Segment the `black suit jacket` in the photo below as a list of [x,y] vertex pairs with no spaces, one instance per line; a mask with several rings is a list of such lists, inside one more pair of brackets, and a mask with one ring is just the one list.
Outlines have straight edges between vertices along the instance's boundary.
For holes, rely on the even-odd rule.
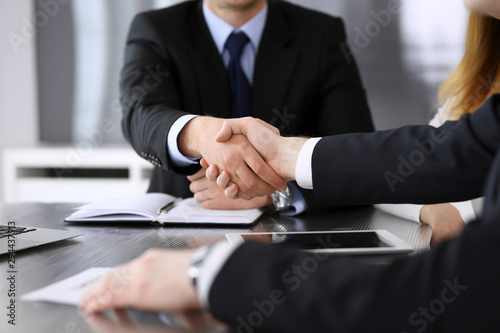
[[[184,175],[195,173],[200,167],[175,168],[168,153],[166,139],[171,126],[181,116],[187,114],[205,114],[225,118],[230,117],[230,96],[228,80],[222,59],[213,41],[203,16],[201,1],[189,1],[173,7],[139,14],[134,20],[129,32],[121,81],[123,113],[123,133],[138,154],[156,165],[150,187],[150,191],[164,192],[183,197],[192,196],[188,188],[188,182]],[[373,127],[364,91],[362,86],[356,64],[344,56],[341,45],[345,40],[345,31],[341,20],[280,1],[270,0],[268,16],[255,64],[253,90],[252,116],[260,118],[278,127],[284,135],[296,135],[319,136],[352,132],[371,132]]]
[[486,200],[483,218],[468,225],[460,236],[417,256],[405,258],[388,265],[372,265],[341,257],[322,258],[288,249],[248,243],[238,248],[226,263],[213,284],[209,298],[211,310],[216,317],[240,327],[240,332],[261,328],[284,332],[498,332],[500,328],[498,319],[500,287],[500,154],[500,95],[496,95],[472,116],[466,116],[458,122],[447,122],[440,130],[448,135],[404,181],[397,184],[393,193],[385,180],[385,172],[396,173],[400,162],[399,156],[406,158],[416,150],[415,140],[426,140],[436,136],[436,130],[429,126],[417,126],[366,135],[353,135],[323,138],[317,145],[313,155],[313,174],[315,191],[322,200],[329,203],[440,202],[473,198],[480,194],[486,183]]

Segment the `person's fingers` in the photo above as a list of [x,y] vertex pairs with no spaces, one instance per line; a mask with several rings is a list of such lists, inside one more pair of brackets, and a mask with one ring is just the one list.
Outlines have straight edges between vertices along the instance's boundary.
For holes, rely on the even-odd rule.
[[234,119],[225,120],[218,134],[216,135],[215,140],[220,143],[228,141],[234,134],[244,134],[245,132],[244,127],[243,129],[244,124],[243,124],[242,120],[246,119],[246,117],[244,118],[238,119],[241,121],[237,121]]
[[[244,205],[242,202],[239,206],[232,202],[234,200],[228,200],[225,196],[223,191],[222,191],[216,186],[216,190],[212,189],[203,190],[194,194],[194,199],[201,204],[203,208],[212,209],[245,209],[240,207]],[[242,198],[245,202],[251,200],[252,198],[242,194]]]
[[256,197],[252,195],[248,195],[244,193],[243,193],[240,191],[239,190],[235,198],[243,199],[243,200],[247,201],[255,198]]
[[226,156],[224,164],[226,171],[230,172],[231,180],[238,185],[240,193],[244,193],[252,198],[271,194],[277,189],[286,190],[286,184],[282,178],[278,176],[275,172],[262,158],[245,136],[238,134],[228,142],[238,153]]
[[[222,190],[213,182],[209,181],[205,179],[205,180],[196,181],[190,184],[190,189],[196,202],[202,203],[211,200],[218,199],[226,199]],[[253,196],[250,196],[240,192],[241,197],[239,198],[246,200],[250,200],[254,198]],[[219,203],[218,200],[214,205]]]
[[200,165],[203,166],[201,167],[207,169],[210,165],[208,163],[205,159],[206,158],[202,158],[200,161]]
[[[205,178],[192,182],[189,187],[190,191],[194,194],[194,198],[197,202],[202,203],[206,201],[211,200],[218,198],[222,198],[226,199],[222,190],[218,187],[216,183],[209,180]],[[241,199],[249,200],[255,197],[251,196],[241,193]]]
[[216,181],[218,176],[219,176],[219,170],[217,166],[218,165],[212,164],[206,170],[206,176],[208,180],[212,181]]
[[208,184],[209,181],[205,178],[192,182],[189,186],[189,190],[193,193],[197,193],[208,189],[209,185]]
[[272,194],[276,189],[285,190],[287,186],[284,180],[267,164],[248,138],[238,134],[230,143],[236,146],[242,159],[231,159],[228,164],[232,171],[230,175],[235,175],[241,179],[241,182],[236,179],[232,179],[239,187],[239,191],[247,194],[251,196],[262,196]]
[[190,180],[192,182],[200,179],[205,177],[205,173],[206,173],[205,169],[201,168],[197,173],[193,175],[187,176],[188,180]]
[[[238,186],[236,183],[232,182],[231,177],[228,172],[224,171],[223,172],[217,179],[217,184],[222,191],[223,189],[225,197],[232,199],[240,198],[245,200],[249,200],[255,198],[255,196],[250,196],[240,191]],[[233,186],[231,190],[227,192],[226,191],[229,186]],[[230,194],[229,197],[226,193]]]
[[[240,198],[245,200],[249,200],[253,198],[254,198],[254,196],[250,196],[240,191],[238,185],[232,181],[230,174],[226,171],[223,171],[219,176],[217,179],[217,184],[221,190],[224,190],[224,194],[227,198],[231,199],[235,199]],[[229,186],[231,188],[228,190]]]
[[202,208],[207,209],[227,209],[225,208],[220,206],[216,201],[217,200],[208,200],[201,202],[201,204]]
[[227,187],[224,191],[225,196],[230,199],[237,199],[239,195],[239,189],[237,184],[233,183]]
[[196,192],[193,197],[194,197],[195,201],[199,202],[197,203],[202,203],[208,200],[212,200],[214,198],[207,192],[209,191],[202,191],[200,192]]
[[221,190],[225,190],[228,186],[230,184],[231,180],[230,174],[226,171],[222,171],[222,173],[216,178],[216,182],[219,187]]
[[83,313],[88,315],[93,314],[99,312],[97,305],[99,302],[97,301],[98,295],[100,295],[106,290],[105,285],[105,279],[108,278],[109,273],[103,277],[98,281],[88,290],[84,296],[80,301],[79,305],[80,309]]
[[[286,182],[265,162],[259,154],[245,154],[245,161],[250,169],[254,172],[256,176],[260,178],[263,182],[257,182],[255,191],[260,193],[263,195],[268,195],[272,193],[276,190],[280,190],[282,191],[286,190],[287,186]],[[251,186],[254,186],[252,179],[248,178],[252,183],[250,184],[244,183],[251,189],[255,189]],[[249,175],[247,172],[246,174],[247,178]]]
[[[237,191],[236,191],[235,195],[231,197],[231,199],[235,199],[237,198],[245,200],[250,200],[256,197],[260,197],[261,196],[247,188],[243,185],[238,185],[242,183],[242,181],[236,175],[232,176],[231,175],[231,180],[229,185],[227,186],[231,188],[231,183],[234,183],[236,186]],[[243,188],[244,190],[241,189]]]
[[231,119],[225,120],[219,132],[216,136],[216,142],[225,142],[230,139],[232,135],[238,134],[242,134],[247,135],[251,121],[255,121],[257,123],[274,132],[275,134],[280,135],[280,131],[275,127],[260,119],[256,118],[248,117],[236,119]]
[[260,119],[256,118],[254,118],[256,121],[265,127],[269,129],[275,133],[277,135],[281,135],[280,132],[280,130],[272,125]]
[[252,197],[259,197],[273,193],[276,189],[264,181],[246,165],[235,170],[235,174],[231,178],[234,183],[238,184],[240,197],[241,198],[241,194],[245,194]]
[[80,308],[83,313],[88,314],[94,314],[112,308],[120,308],[125,306],[124,298],[125,292],[118,292],[116,286],[118,282],[116,279],[117,273],[117,268],[108,273],[97,282],[91,288],[82,299],[80,303]]

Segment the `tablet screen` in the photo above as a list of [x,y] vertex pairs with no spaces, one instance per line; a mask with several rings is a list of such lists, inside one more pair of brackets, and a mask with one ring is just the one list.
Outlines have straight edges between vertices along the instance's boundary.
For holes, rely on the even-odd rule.
[[300,247],[302,249],[330,249],[353,248],[379,248],[392,247],[379,237],[377,233],[371,231],[369,232],[358,232],[326,233],[288,233],[248,234],[242,234],[241,237],[246,241],[257,241],[270,244],[283,245],[292,245]]

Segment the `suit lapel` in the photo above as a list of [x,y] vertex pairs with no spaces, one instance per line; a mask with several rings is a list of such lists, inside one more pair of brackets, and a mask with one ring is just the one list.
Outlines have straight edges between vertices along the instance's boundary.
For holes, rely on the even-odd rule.
[[283,14],[273,1],[269,1],[269,9],[267,21],[257,55],[254,73],[254,78],[252,102],[252,116],[268,121],[274,117],[273,108],[280,110],[285,106],[286,97],[291,81],[294,69],[298,59],[298,51],[289,45],[293,37],[292,29],[286,20]]
[[205,109],[201,111],[211,115],[227,118],[230,114],[230,104],[229,85],[223,61],[213,40],[203,15],[202,8],[202,1],[199,2],[189,20],[187,37],[190,42],[188,45],[188,53],[191,58],[198,84],[202,103]]

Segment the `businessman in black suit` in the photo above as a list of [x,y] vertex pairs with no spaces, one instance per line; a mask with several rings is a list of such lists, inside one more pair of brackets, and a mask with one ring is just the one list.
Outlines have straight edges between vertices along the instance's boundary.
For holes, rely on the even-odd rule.
[[[227,48],[232,28],[237,28],[247,33],[251,40],[243,49],[240,62],[251,90],[245,113],[274,125],[285,135],[321,136],[351,132],[371,132],[373,127],[365,95],[356,65],[350,57],[345,57],[345,31],[341,20],[277,0],[207,0],[203,1],[189,1],[169,8],[140,14],[134,19],[129,32],[121,81],[122,104],[124,114],[122,124],[124,134],[137,153],[155,165],[149,191],[163,192],[182,197],[192,196],[189,183],[196,199],[210,208],[225,208],[236,201],[226,200],[223,205],[209,204],[210,194],[217,191],[220,204],[225,198],[220,190],[202,176],[186,177],[197,172],[200,168],[196,158],[202,157],[221,166],[239,165],[232,178],[240,187],[240,197],[247,199],[253,194],[267,194],[286,187],[282,180],[267,166],[243,136],[238,136],[223,144],[215,142],[214,137],[220,129],[223,119],[236,117],[234,106],[235,100],[242,97],[232,92],[233,83],[227,73],[232,68]],[[309,206],[316,204],[311,192],[291,186],[301,192]],[[269,195],[250,201],[253,206],[264,206],[270,203]],[[240,200],[235,208],[250,208],[248,201]],[[192,119],[191,115],[210,115],[218,118],[204,116]],[[267,181],[261,181],[257,173]]]
[[[320,140],[279,137],[261,122],[250,118],[226,121],[218,140],[222,141],[237,133],[245,134],[268,163],[284,178],[294,179],[298,169],[310,166],[298,183],[306,187],[311,184],[317,196],[326,203],[346,203],[415,202],[428,203],[468,199],[484,193],[486,198],[484,214],[481,220],[468,224],[460,236],[432,249],[428,252],[396,261],[388,265],[372,265],[337,256],[325,257],[286,248],[247,243],[234,249],[227,244],[218,244],[208,253],[198,251],[193,258],[193,251],[177,252],[154,250],[114,273],[109,274],[83,298],[81,305],[84,312],[91,313],[109,308],[133,306],[141,309],[174,311],[207,306],[215,317],[236,327],[242,332],[252,332],[259,328],[281,332],[471,332],[498,331],[500,265],[496,264],[500,257],[500,95],[495,95],[481,109],[457,122],[448,122],[439,129],[428,126],[413,126],[369,134],[349,134],[324,138]],[[203,273],[196,277],[196,290],[185,278],[191,257]],[[125,274],[134,274],[134,281],[113,294],[112,286]],[[412,169],[400,168],[402,158],[415,162]],[[110,290],[112,296],[100,300],[99,295]]]

